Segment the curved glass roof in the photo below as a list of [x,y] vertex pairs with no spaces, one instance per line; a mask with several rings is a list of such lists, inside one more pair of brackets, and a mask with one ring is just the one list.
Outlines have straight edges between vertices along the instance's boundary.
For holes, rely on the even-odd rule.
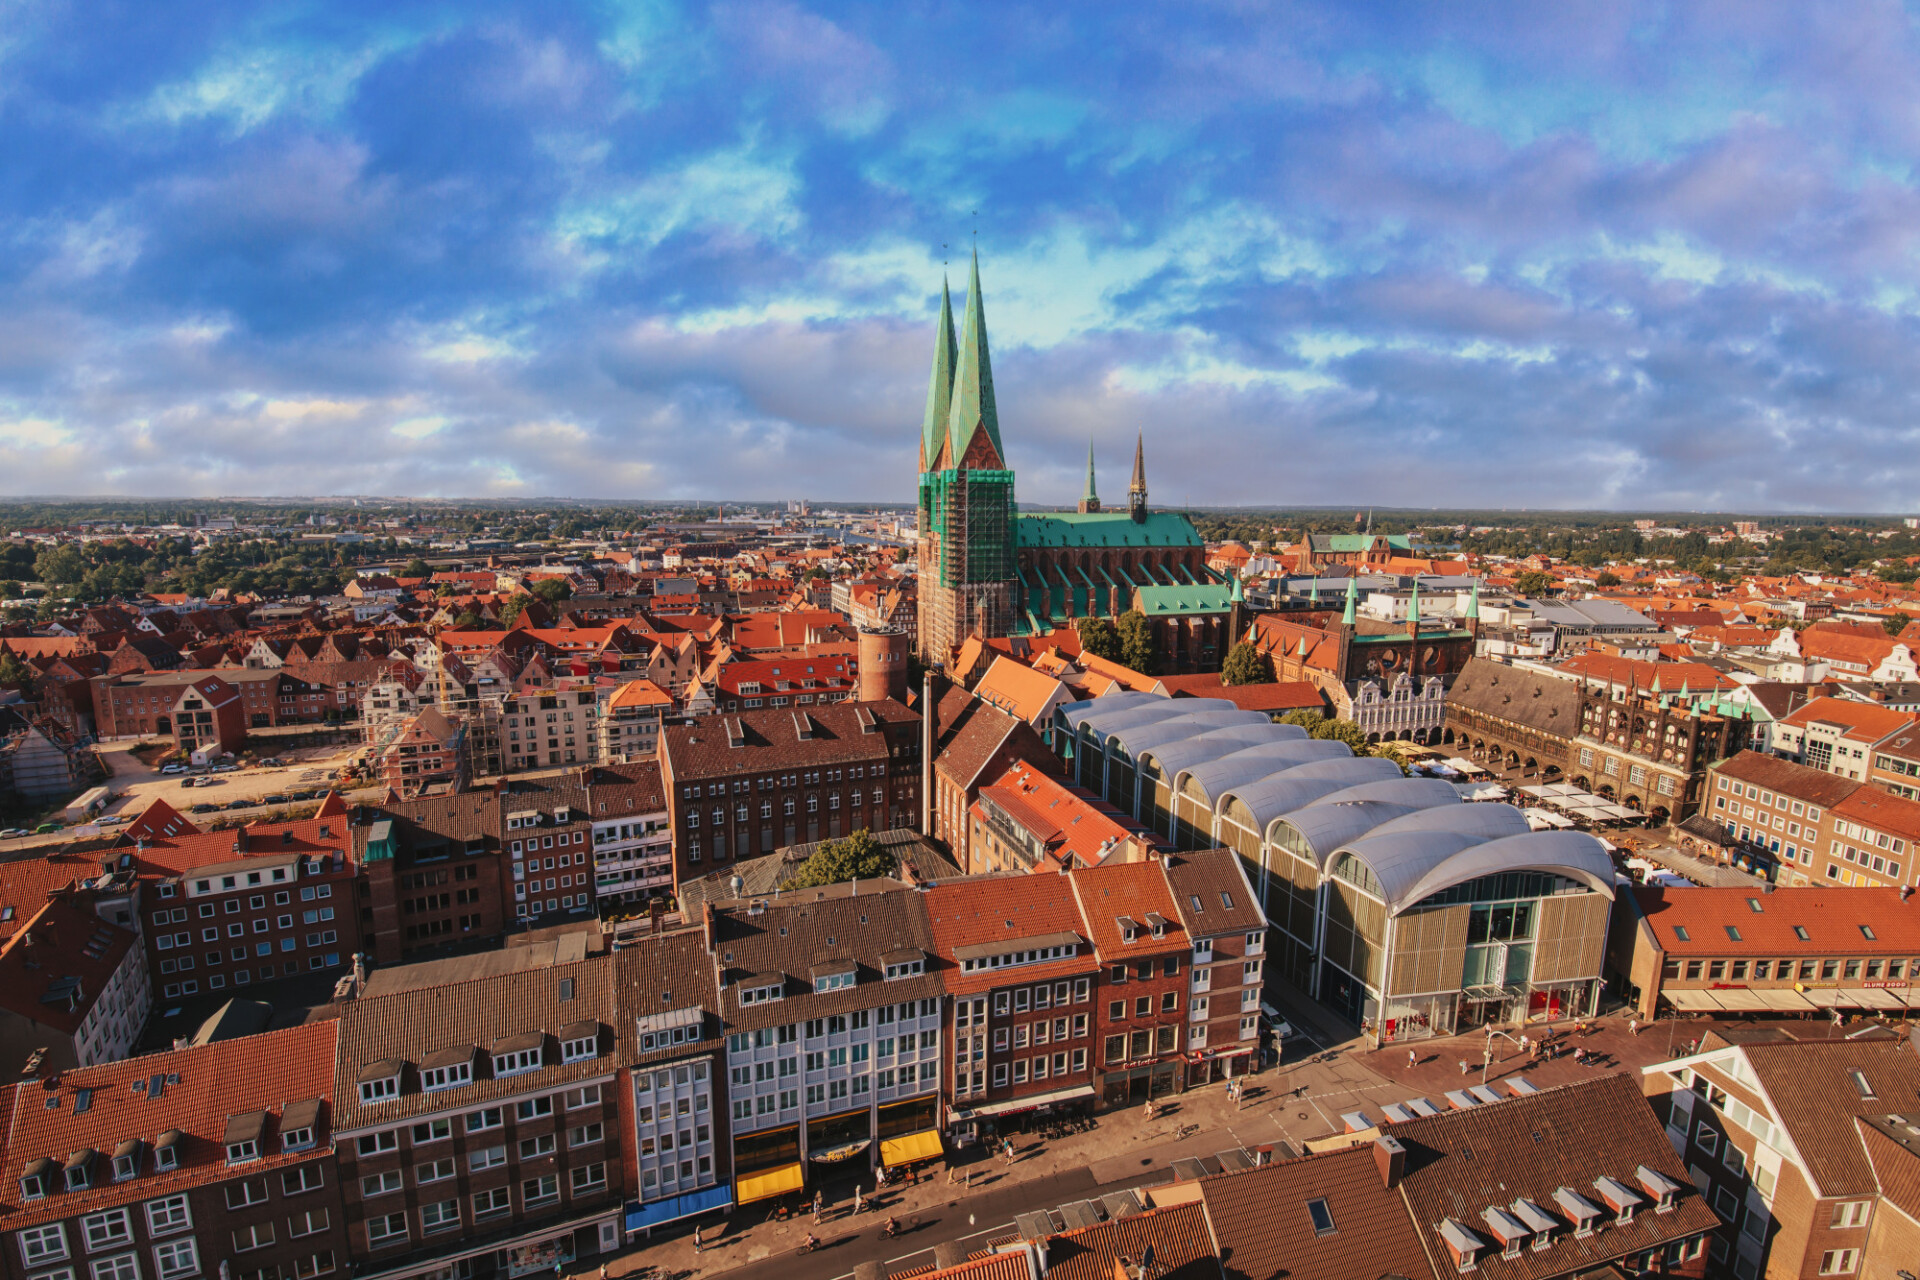
[[1327,759],[1293,767],[1259,780],[1223,790],[1216,802],[1216,810],[1230,799],[1237,799],[1248,809],[1262,831],[1274,819],[1307,805],[1324,796],[1351,788],[1358,784],[1387,779],[1404,780],[1399,767],[1390,760],[1374,757]]
[[1390,803],[1413,803],[1415,797],[1431,796],[1433,805],[1461,803],[1459,794],[1450,783],[1440,779],[1408,777],[1400,774],[1396,765],[1393,776],[1374,780],[1367,780],[1343,790],[1320,797],[1311,803],[1333,804],[1378,800]]
[[1333,805],[1311,805],[1274,819],[1267,826],[1268,838],[1273,838],[1274,828],[1290,826],[1303,840],[1312,854],[1317,867],[1324,871],[1327,860],[1335,850],[1347,843],[1364,837],[1386,822],[1416,811],[1415,806],[1379,801],[1363,801]]
[[1156,695],[1135,691],[1122,691],[1086,701],[1065,704],[1058,709],[1058,714],[1070,725],[1076,727],[1083,721],[1098,716],[1113,714],[1173,701]]
[[1301,741],[1301,737],[1285,732],[1298,727],[1276,725],[1262,718],[1260,723],[1236,722],[1220,726],[1199,734],[1143,748],[1135,754],[1143,763],[1150,758],[1169,778],[1196,764],[1260,745]]
[[1173,785],[1179,790],[1189,778],[1199,784],[1210,805],[1226,790],[1278,773],[1284,773],[1297,766],[1330,759],[1353,758],[1346,745],[1335,741],[1304,738],[1263,743],[1192,765],[1175,776]]
[[1524,817],[1509,805],[1462,805],[1414,811],[1385,825],[1394,830],[1381,830],[1345,844],[1333,852],[1350,854],[1371,870],[1393,915],[1444,889],[1483,876],[1509,871],[1538,870],[1578,879],[1611,897],[1613,868],[1600,842],[1585,833],[1568,831],[1510,833],[1514,821],[1524,827]]
[[1123,705],[1103,707],[1111,698],[1094,699],[1091,712],[1075,716],[1071,712],[1080,710],[1078,706],[1071,709],[1069,722],[1077,727],[1087,727],[1099,732],[1109,732],[1128,725],[1145,724],[1204,711],[1239,710],[1230,702],[1223,699],[1175,699],[1136,694]]
[[[1597,892],[1613,897],[1615,891],[1613,862],[1601,842],[1589,833],[1567,830],[1552,830],[1519,834],[1480,843],[1462,850],[1430,870],[1409,891],[1409,905],[1452,886],[1484,876],[1513,871],[1542,871],[1581,881]],[[1466,807],[1511,808],[1503,805]]]
[[1251,736],[1243,735],[1242,741],[1249,743],[1291,737],[1286,730],[1305,736],[1296,726],[1276,726],[1262,713],[1237,709],[1204,711],[1151,722],[1112,729],[1108,734],[1109,749],[1115,740],[1130,755],[1136,758],[1156,747],[1212,737],[1212,731],[1237,728],[1251,731]]

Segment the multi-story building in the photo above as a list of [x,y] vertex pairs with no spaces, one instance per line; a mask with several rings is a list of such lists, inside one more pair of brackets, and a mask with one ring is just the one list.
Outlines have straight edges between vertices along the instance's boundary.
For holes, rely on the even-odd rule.
[[1903,731],[1912,731],[1920,717],[1874,702],[1838,697],[1817,697],[1784,718],[1773,729],[1774,750],[1796,761],[1856,781],[1867,781],[1880,744]]
[[726,1084],[714,967],[702,932],[686,930],[664,936],[639,938],[616,954],[616,1007],[627,1015],[620,1020],[621,1107],[632,1133],[621,1138],[630,1153],[629,1193],[638,1207],[630,1207],[624,1223],[628,1232],[651,1232],[653,1227],[733,1204]]
[[350,1267],[328,1109],[333,1087],[336,1023],[323,1022],[22,1080],[6,1097],[5,1178],[0,1179],[4,1274],[14,1280],[109,1280],[279,1277],[308,1280],[347,1273]]
[[[1725,834],[1723,853],[1771,870],[1778,883],[1795,885],[1896,886],[1920,883],[1913,846],[1920,840],[1920,803],[1828,771],[1748,751],[1714,765],[1704,815]],[[1715,851],[1713,844],[1702,841],[1701,852]]]
[[377,973],[364,994],[342,1005],[331,1103],[347,1240],[363,1276],[400,1278],[521,1275],[620,1246],[623,1193],[613,957],[601,957],[492,973],[484,957],[436,962]]
[[1258,1066],[1260,1004],[1264,981],[1267,923],[1246,876],[1245,864],[1224,849],[1164,856],[1158,863],[1191,946],[1186,1042],[1188,1087],[1248,1073]]
[[595,906],[594,875],[590,846],[594,828],[590,800],[578,772],[548,777],[511,779],[496,787],[496,801],[501,807],[502,842],[506,847],[513,888],[514,919],[525,922],[549,915],[589,911]]
[[1002,1117],[1046,1106],[1066,1110],[1090,1110],[1096,1093],[1094,985],[1101,968],[1070,884],[1062,876],[970,877],[935,883],[922,895],[951,1002],[948,1034],[953,1049],[947,1059],[948,1121],[958,1135],[991,1133]]
[[1069,786],[1023,760],[1012,765],[992,783],[981,788],[969,812],[968,872],[1022,873],[1100,864],[1110,858],[1123,861],[1160,846],[1159,839],[1084,789]]
[[1920,1243],[1911,1191],[1920,1168],[1910,1128],[1920,1073],[1912,1042],[1892,1035],[1794,1041],[1773,1030],[1750,1038],[1738,1030],[1708,1032],[1696,1053],[1643,1068],[1643,1088],[1699,1191],[1720,1217],[1710,1254],[1723,1273],[1741,1277],[1897,1276],[1899,1267],[1911,1267]]
[[[929,783],[927,815],[931,822],[926,833],[947,843],[957,864],[965,868],[976,864],[971,845],[973,831],[970,810],[982,787],[1018,762],[1036,762],[1040,768],[1054,769],[1053,759],[1041,734],[1020,718],[972,695],[960,684],[944,687],[933,701],[933,756],[930,767],[924,770]],[[940,680],[930,682],[939,689]]]
[[[1194,964],[1198,956],[1159,860],[1115,862],[1061,876],[1070,887],[1099,970],[1094,986],[1095,1044],[1100,1046],[1095,1069],[1098,1094],[1105,1106],[1123,1106],[1175,1091],[1185,1082],[1190,1010],[1209,1010],[1213,996],[1202,990],[1202,971]],[[1250,904],[1250,891],[1241,900]]]
[[378,747],[373,763],[375,776],[396,797],[406,801],[427,794],[459,792],[469,777],[469,756],[465,744],[467,729],[465,717],[450,716],[436,707],[427,707],[395,725],[389,736]]
[[299,974],[343,967],[361,946],[361,916],[356,899],[357,868],[346,805],[331,794],[312,819],[204,832],[192,831],[144,842],[131,852],[142,886],[140,901],[152,980],[162,1000],[267,983]]
[[658,763],[650,757],[625,764],[609,764],[587,771],[587,790],[592,828],[594,881],[597,900],[605,908],[645,902],[649,897],[665,897],[673,892],[673,866],[670,816]]
[[172,670],[112,674],[92,678],[96,734],[101,740],[147,736],[172,737],[183,751],[211,749],[234,752],[244,743],[248,722],[247,706],[239,690],[217,671]]
[[1920,726],[1911,725],[1896,731],[1875,745],[1871,754],[1868,781],[1894,795],[1909,799],[1920,799]]
[[354,809],[352,833],[362,878],[361,937],[377,963],[389,965],[436,949],[502,935],[512,915],[500,837],[501,809],[494,791],[478,791],[393,802],[379,807]]
[[145,946],[137,931],[108,922],[71,891],[57,891],[11,922],[12,932],[0,946],[0,1061],[13,1066],[36,1056],[43,1070],[50,1072],[128,1057],[141,1035],[153,1004]]
[[663,719],[673,711],[673,699],[650,680],[637,679],[622,682],[607,693],[598,718],[598,759],[609,763],[651,760],[655,757]]
[[738,859],[866,829],[918,828],[919,715],[890,700],[744,713],[668,728],[661,742],[660,765],[672,816],[676,882]]
[[1609,943],[1609,967],[1642,1017],[1651,1020],[1666,1008],[1683,1013],[1794,1014],[1804,1017],[1841,1008],[1892,1011],[1909,1009],[1920,962],[1920,904],[1909,891],[1890,888],[1780,888],[1767,893],[1739,888],[1640,888],[1621,898]]
[[705,942],[720,979],[720,1010],[727,1037],[727,1091],[737,1203],[748,1203],[801,1188],[810,1167],[907,1163],[939,1154],[943,989],[932,935],[920,894],[855,882],[783,897],[707,906]]
[[566,681],[564,687],[527,690],[504,698],[500,704],[503,767],[507,772],[592,762],[600,758],[600,706],[593,686]]

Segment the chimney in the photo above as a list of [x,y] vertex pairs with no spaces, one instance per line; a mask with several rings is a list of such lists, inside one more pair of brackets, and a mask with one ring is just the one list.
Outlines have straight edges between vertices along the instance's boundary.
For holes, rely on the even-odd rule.
[[716,928],[716,916],[711,902],[702,902],[702,925],[705,946],[710,954],[714,952],[716,944],[715,934]]
[[1383,1187],[1392,1190],[1404,1178],[1406,1155],[1404,1145],[1397,1139],[1387,1134],[1375,1139],[1373,1146],[1376,1166],[1382,1179]]
[[944,1270],[958,1265],[966,1261],[966,1253],[959,1242],[948,1240],[937,1243],[934,1247],[934,1261],[936,1270]]

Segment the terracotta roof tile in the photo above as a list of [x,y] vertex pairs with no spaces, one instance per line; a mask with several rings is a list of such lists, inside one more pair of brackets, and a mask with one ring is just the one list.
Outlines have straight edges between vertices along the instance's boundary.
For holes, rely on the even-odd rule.
[[[1637,887],[1633,896],[1662,949],[1677,955],[1800,955],[1853,953],[1863,945],[1860,925],[1871,926],[1876,936],[1875,949],[1909,949],[1920,955],[1920,897],[1904,902],[1895,888],[1777,888],[1769,893],[1740,888],[1687,888]],[[1793,930],[1804,929],[1809,936],[1802,941]],[[1679,939],[1678,929],[1686,929],[1687,941]],[[1740,934],[1736,942],[1728,932],[1729,928]]]
[[1218,1280],[1222,1272],[1203,1205],[1190,1202],[1123,1217],[1050,1237],[1046,1243],[1047,1280],[1114,1280],[1118,1259],[1125,1258],[1137,1264],[1149,1246],[1153,1249],[1153,1280]]
[[[1398,1192],[1385,1187],[1371,1145],[1360,1145],[1201,1180],[1202,1193],[1230,1280],[1279,1280],[1280,1276],[1309,1280],[1370,1280],[1378,1276],[1432,1277],[1432,1271]],[[1334,1228],[1325,1234],[1319,1233],[1306,1205],[1313,1200],[1325,1200]]]
[[[1848,1041],[1809,1041],[1745,1045],[1741,1048],[1775,1114],[1809,1171],[1817,1196],[1871,1195],[1877,1190],[1872,1169],[1854,1123],[1855,1117],[1881,1114],[1890,1105],[1908,1104],[1920,1091],[1920,1064],[1904,1038]],[[1863,1097],[1849,1073],[1859,1071],[1876,1097]]]
[[1084,938],[1084,925],[1069,885],[1059,876],[1020,876],[1012,877],[977,877],[941,882],[930,887],[923,896],[935,945],[944,963],[948,994],[967,994],[988,990],[1002,981],[1037,981],[1086,972],[1096,964],[1091,952],[1082,947],[1074,957],[1007,970],[963,972],[953,960],[956,947],[984,946],[1058,934],[1072,934]]

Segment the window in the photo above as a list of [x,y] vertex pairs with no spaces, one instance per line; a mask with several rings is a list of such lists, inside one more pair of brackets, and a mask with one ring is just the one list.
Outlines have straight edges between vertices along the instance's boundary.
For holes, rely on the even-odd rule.
[[1855,1248],[1825,1251],[1822,1256],[1819,1274],[1824,1276],[1851,1274],[1856,1271],[1858,1252]]
[[263,1222],[236,1229],[232,1234],[233,1248],[236,1253],[249,1251],[270,1246],[276,1241],[272,1222]]
[[149,1237],[158,1237],[191,1228],[192,1220],[186,1196],[176,1195],[148,1202],[144,1206],[147,1219]]
[[399,1090],[399,1075],[382,1079],[362,1082],[359,1087],[361,1102],[370,1103],[398,1096]]
[[361,1158],[395,1150],[397,1146],[397,1130],[386,1130],[360,1136],[357,1140],[357,1153]]
[[500,1108],[487,1108],[482,1110],[468,1113],[466,1117],[466,1132],[471,1133],[500,1127],[502,1123]]
[[576,1197],[604,1190],[606,1185],[605,1164],[601,1161],[570,1170],[570,1193]]
[[131,1242],[133,1237],[131,1212],[124,1207],[86,1216],[80,1222],[87,1250],[91,1252]]
[[421,1206],[422,1229],[424,1234],[456,1229],[460,1226],[461,1220],[458,1199],[445,1200]]
[[554,1098],[550,1095],[523,1100],[516,1104],[516,1119],[523,1121],[552,1115]]
[[426,1091],[436,1091],[471,1083],[472,1065],[470,1061],[428,1069],[422,1073],[422,1088]]
[[1307,1207],[1316,1236],[1325,1236],[1333,1234],[1337,1231],[1327,1200],[1323,1199],[1315,1199],[1308,1202]]
[[506,1148],[502,1145],[468,1151],[469,1170],[478,1171],[498,1167],[506,1162]]
[[63,1225],[57,1223],[23,1229],[18,1234],[22,1257],[29,1268],[49,1262],[65,1259],[69,1254]]
[[1835,1204],[1829,1227],[1835,1229],[1855,1228],[1865,1225],[1871,1201],[1862,1200]]
[[301,1192],[314,1192],[323,1186],[325,1178],[319,1165],[301,1165],[300,1169],[290,1169],[280,1175],[280,1195],[285,1196],[300,1196]]
[[172,1280],[197,1274],[200,1269],[196,1241],[189,1238],[163,1243],[156,1246],[153,1251],[158,1275],[164,1280]]
[[267,1187],[264,1179],[250,1179],[227,1184],[225,1191],[226,1207],[230,1210],[236,1210],[267,1200]]
[[283,1152],[297,1152],[312,1148],[316,1143],[315,1131],[310,1125],[291,1129],[283,1130],[281,1137]]
[[472,1197],[475,1221],[481,1221],[502,1216],[511,1211],[511,1198],[510,1191],[503,1187],[477,1193]]
[[403,1211],[389,1214],[373,1216],[367,1220],[367,1236],[369,1244],[374,1247],[383,1247],[406,1240],[408,1236],[407,1218]]
[[556,1147],[555,1135],[547,1134],[521,1140],[519,1144],[519,1158],[524,1161],[554,1154]]
[[521,1185],[522,1191],[523,1208],[531,1208],[555,1202],[559,1196],[557,1175],[548,1174],[536,1178],[524,1180]]
[[562,1045],[562,1059],[565,1064],[588,1060],[598,1056],[597,1036],[565,1041]]
[[[91,1280],[139,1280],[139,1268],[135,1256],[131,1253],[94,1261],[89,1264]],[[61,1280],[72,1275],[68,1269],[59,1272],[49,1273],[41,1280]]]
[[366,1176],[361,1178],[361,1193],[364,1198],[371,1198],[400,1190],[402,1185],[402,1175],[396,1170]]
[[568,1147],[575,1148],[603,1141],[603,1125],[595,1123],[570,1129],[568,1136]]
[[494,1054],[493,1059],[493,1073],[495,1078],[503,1078],[526,1073],[538,1069],[541,1065],[541,1051],[537,1048]]
[[414,1146],[446,1139],[450,1136],[451,1122],[447,1119],[442,1118],[414,1124],[411,1130],[411,1138]]
[[289,1237],[298,1238],[320,1233],[329,1227],[330,1221],[328,1210],[322,1207],[296,1214],[289,1218]]
[[230,1165],[248,1162],[258,1159],[260,1154],[257,1139],[246,1139],[226,1145],[226,1162]]

